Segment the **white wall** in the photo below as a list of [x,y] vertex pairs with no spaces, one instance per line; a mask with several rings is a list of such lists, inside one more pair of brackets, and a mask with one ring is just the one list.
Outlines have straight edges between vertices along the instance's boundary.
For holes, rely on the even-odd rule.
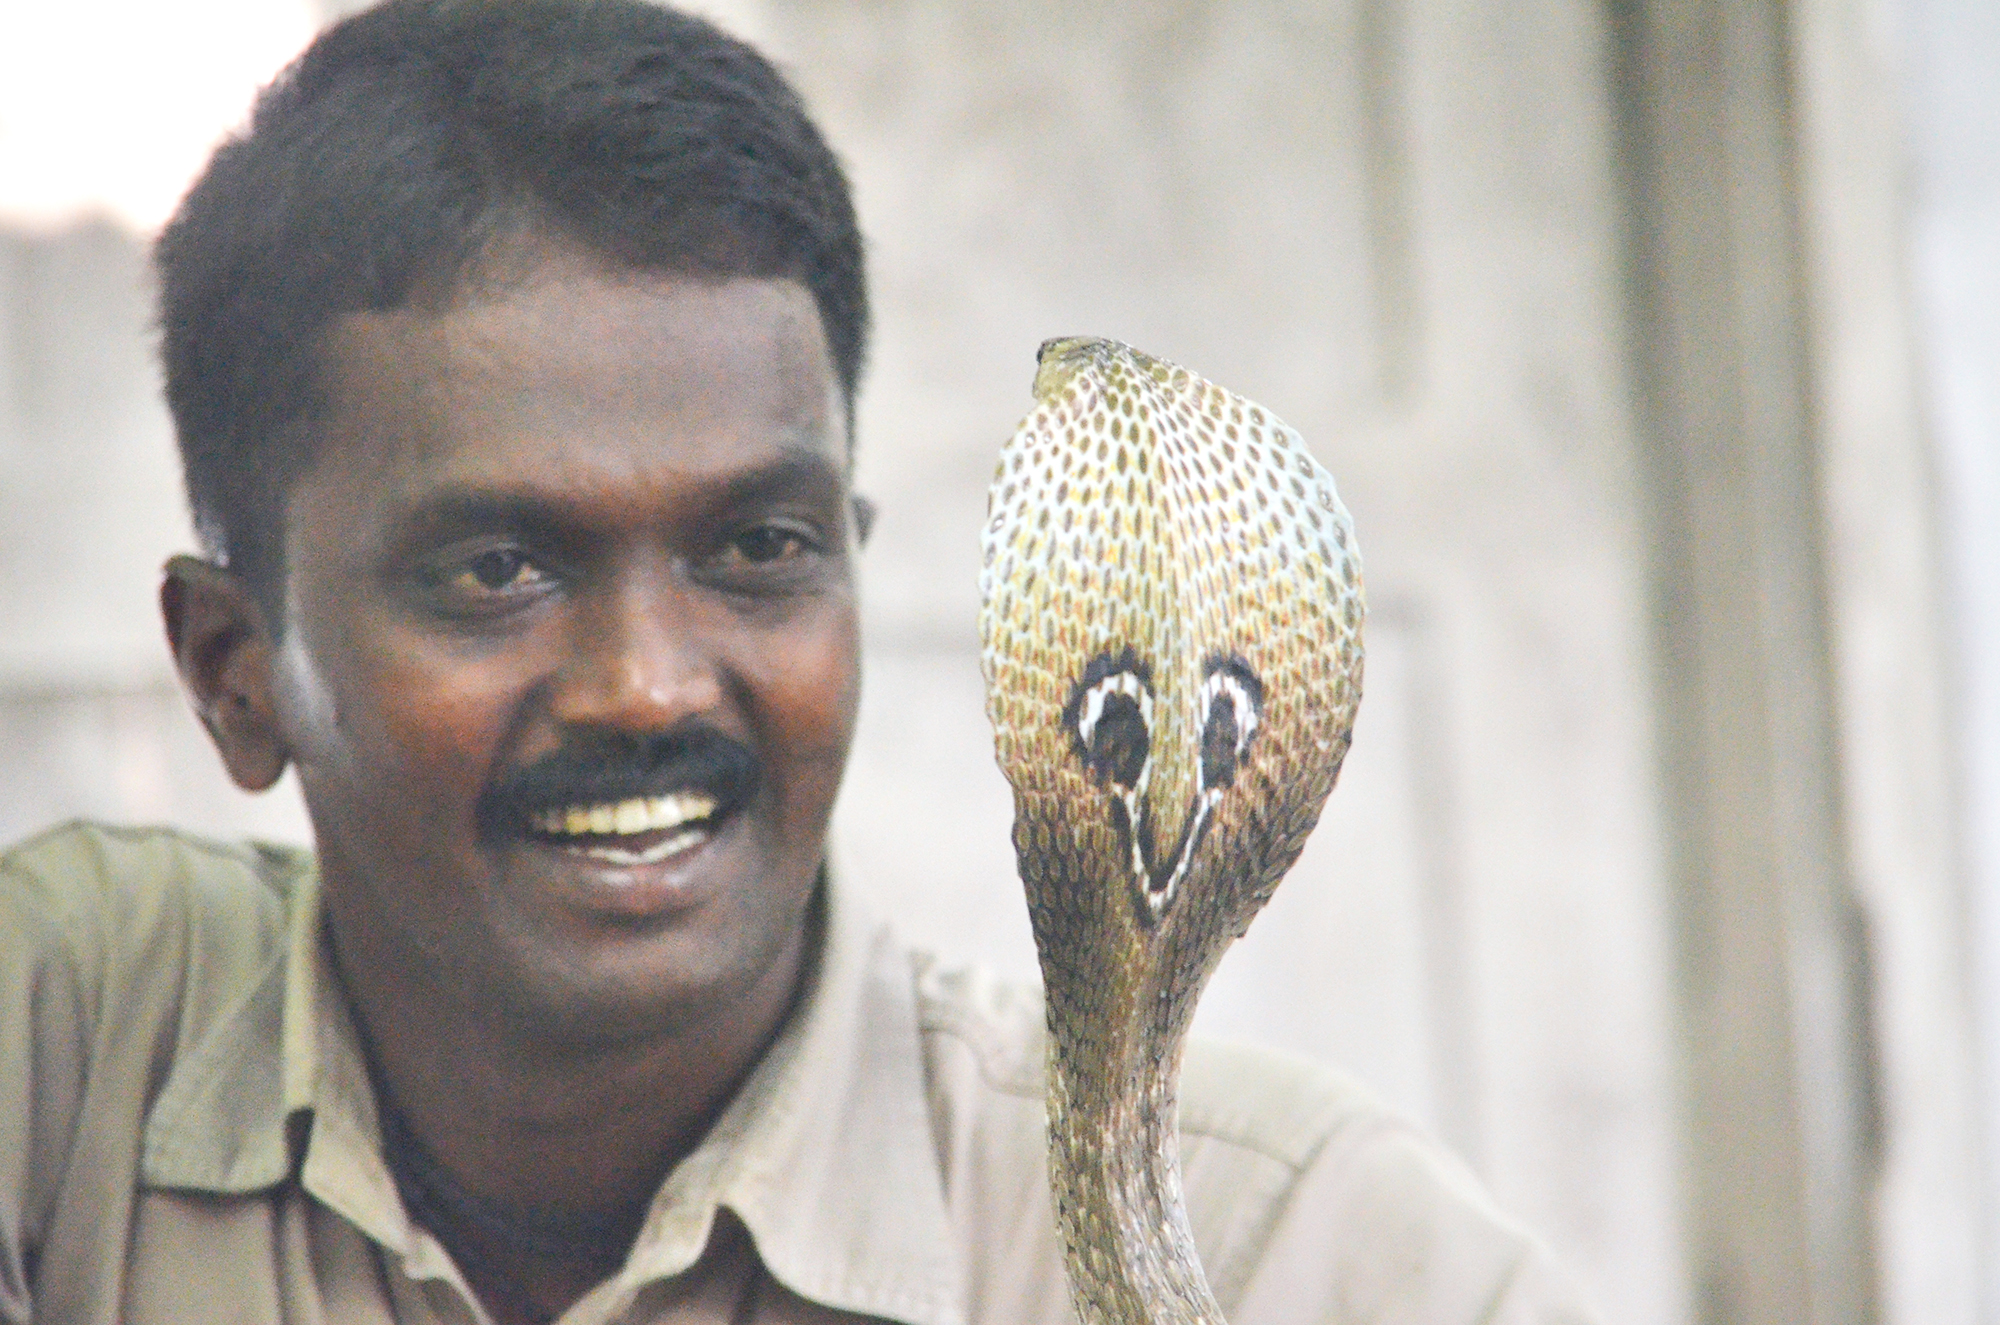
[[[2000,1206],[2000,7],[1989,0],[1903,0],[1901,35],[1906,50],[1910,185],[1908,197],[1914,300],[1938,483],[1945,507],[1945,556],[1950,575],[1948,628],[1956,646],[1967,876],[1970,881],[1977,999],[1987,1072],[1985,1099],[1985,1183],[1990,1209]],[[1985,1320],[2000,1321],[2000,1241],[1987,1247]],[[1988,1214],[1990,1235],[2000,1239],[2000,1225]]]

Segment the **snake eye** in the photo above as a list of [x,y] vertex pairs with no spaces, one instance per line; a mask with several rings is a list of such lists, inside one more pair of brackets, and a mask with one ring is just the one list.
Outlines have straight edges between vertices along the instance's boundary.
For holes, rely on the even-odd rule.
[[1200,753],[1201,785],[1205,790],[1230,786],[1261,718],[1262,685],[1244,661],[1233,656],[1212,659],[1200,694],[1205,711]]
[[1152,696],[1146,670],[1129,648],[1118,656],[1102,655],[1087,668],[1064,714],[1081,757],[1093,774],[1125,792],[1141,791],[1146,783],[1151,749]]
[[1131,788],[1137,785],[1150,751],[1150,734],[1139,704],[1133,697],[1122,692],[1101,695],[1101,708],[1093,722],[1087,718],[1078,733],[1085,747],[1087,763],[1093,771],[1120,787]]
[[1231,784],[1235,775],[1239,734],[1235,705],[1228,696],[1217,694],[1212,700],[1203,729],[1201,748],[1202,785],[1206,787],[1222,787]]

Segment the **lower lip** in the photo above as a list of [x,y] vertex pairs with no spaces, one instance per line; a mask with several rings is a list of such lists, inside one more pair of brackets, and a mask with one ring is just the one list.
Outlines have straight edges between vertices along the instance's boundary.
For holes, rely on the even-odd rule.
[[[542,869],[550,869],[557,877],[552,882],[585,910],[632,918],[655,918],[697,906],[708,894],[700,867],[729,836],[739,815],[732,815],[703,829],[684,831],[648,848],[636,850],[608,845],[580,845],[554,839],[529,837],[525,841]],[[655,859],[652,853],[672,847]]]

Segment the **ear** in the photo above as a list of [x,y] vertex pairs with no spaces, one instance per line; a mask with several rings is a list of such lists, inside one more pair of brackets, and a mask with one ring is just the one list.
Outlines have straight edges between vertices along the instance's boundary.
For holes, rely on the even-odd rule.
[[272,671],[277,653],[270,626],[249,587],[237,573],[192,556],[178,555],[166,563],[159,599],[174,662],[196,713],[214,743],[232,779],[245,790],[262,791],[276,782],[289,762],[289,753],[278,721]]
[[855,495],[850,498],[857,532],[857,543],[861,546],[865,547],[873,527],[877,512],[876,504],[867,497]]

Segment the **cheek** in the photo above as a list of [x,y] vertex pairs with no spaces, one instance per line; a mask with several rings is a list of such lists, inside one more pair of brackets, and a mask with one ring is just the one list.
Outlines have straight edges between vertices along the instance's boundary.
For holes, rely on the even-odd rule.
[[759,652],[764,664],[754,682],[763,716],[765,749],[787,769],[785,792],[798,810],[822,816],[828,812],[841,777],[856,720],[860,682],[859,629],[852,602],[828,610],[809,630],[789,632]]
[[514,669],[501,669],[489,660],[450,658],[360,629],[327,632],[328,638],[287,646],[285,671],[290,725],[301,776],[322,786],[335,781],[380,804],[411,803],[405,798],[381,793],[392,785],[432,806],[473,800],[481,789],[505,729]]

